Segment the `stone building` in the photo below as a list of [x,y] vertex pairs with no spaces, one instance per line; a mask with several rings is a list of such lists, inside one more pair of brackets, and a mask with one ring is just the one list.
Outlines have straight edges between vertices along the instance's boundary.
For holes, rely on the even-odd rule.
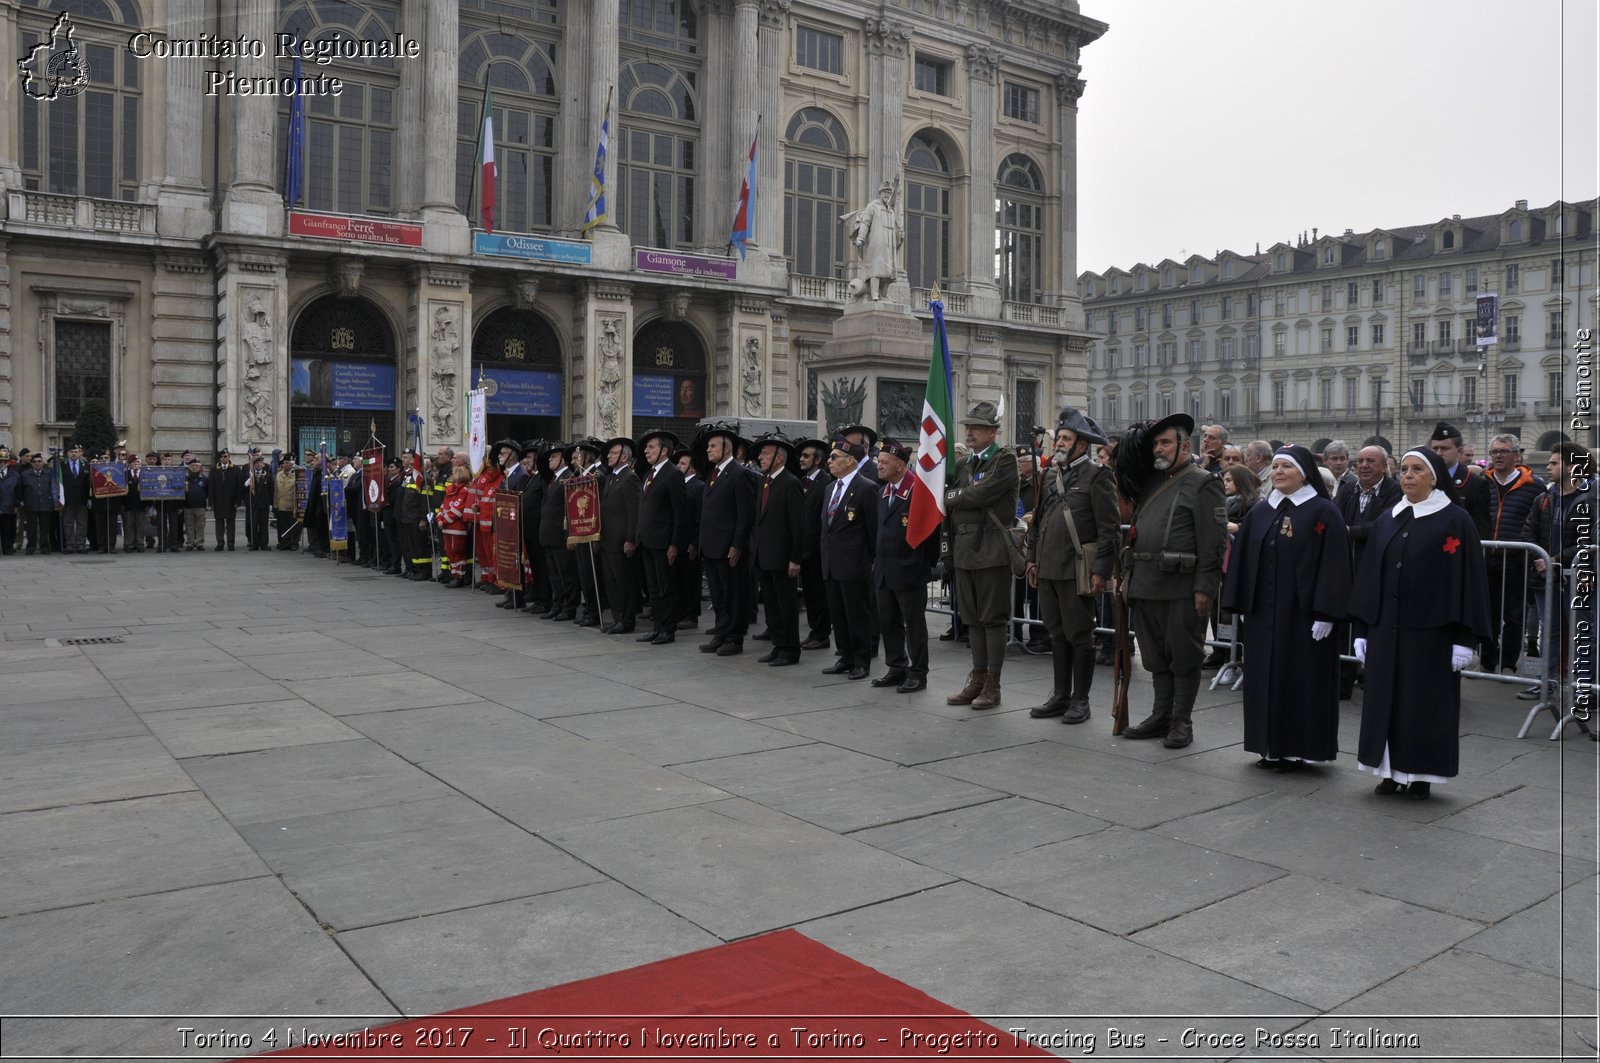
[[[1525,200],[1503,213],[1340,235],[1309,233],[1248,255],[1229,251],[1080,274],[1079,289],[1093,341],[1089,396],[1093,412],[1113,428],[1179,411],[1229,427],[1233,439],[1274,438],[1305,443],[1339,437],[1354,445],[1376,433],[1401,446],[1424,440],[1441,418],[1456,424],[1484,456],[1489,435],[1511,431],[1531,450],[1546,451],[1568,431],[1576,385],[1571,350],[1581,328],[1595,328],[1596,310],[1595,200],[1530,208]],[[1477,301],[1487,292],[1498,295],[1498,342],[1477,344]]]
[[[914,435],[926,370],[929,288],[946,292],[958,403],[1005,394],[1020,429],[1086,388],[1075,250],[1075,124],[1082,48],[1106,30],[1069,0],[282,0],[23,0],[0,7],[0,70],[20,70],[0,136],[0,442],[47,447],[67,437],[84,398],[107,397],[120,432],[139,448],[360,447],[372,430],[393,446],[419,416],[425,446],[463,443],[468,388],[493,379],[489,435],[605,436],[721,415],[878,421]],[[874,375],[829,351],[856,269],[839,216],[871,200],[880,184],[892,183],[905,232],[902,275],[892,289],[915,320],[923,353]],[[478,187],[480,129],[492,91],[497,174],[492,233],[484,230]],[[752,140],[757,144],[753,237],[742,257],[730,248],[730,230]],[[585,229],[602,122],[609,137],[603,170],[607,217]],[[286,210],[292,158],[300,162],[299,200]],[[301,93],[303,137],[291,139],[293,92]]]

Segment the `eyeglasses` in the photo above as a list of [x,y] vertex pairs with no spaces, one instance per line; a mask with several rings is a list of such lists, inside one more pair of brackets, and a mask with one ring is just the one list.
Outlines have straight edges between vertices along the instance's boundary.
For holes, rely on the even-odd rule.
[[1513,455],[1518,453],[1518,451],[1507,449],[1492,449],[1488,452],[1491,457],[1508,456]]

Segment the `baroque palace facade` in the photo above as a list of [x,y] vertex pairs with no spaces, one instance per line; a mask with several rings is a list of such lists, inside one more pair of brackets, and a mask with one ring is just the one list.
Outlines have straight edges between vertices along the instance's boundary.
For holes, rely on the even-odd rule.
[[[1575,388],[1573,344],[1597,322],[1595,200],[1530,208],[1525,200],[1498,214],[1338,235],[1312,233],[1249,255],[1227,251],[1079,276],[1087,327],[1097,334],[1090,357],[1090,409],[1110,428],[1179,411],[1228,428],[1235,443],[1263,437],[1305,443],[1340,437],[1354,448],[1375,433],[1400,447],[1426,440],[1437,420],[1450,420],[1483,455],[1492,433],[1516,433],[1528,450],[1547,451],[1570,431]],[[1479,347],[1476,337],[1477,300],[1484,292],[1498,294],[1498,342]]]
[[[83,400],[103,396],[135,448],[362,447],[372,429],[393,447],[417,416],[426,447],[464,443],[467,388],[493,379],[488,433],[564,438],[690,427],[703,416],[881,422],[915,436],[927,361],[871,381],[827,354],[856,268],[840,218],[893,183],[905,234],[903,291],[926,336],[928,289],[945,291],[959,403],[1005,395],[1020,431],[1088,388],[1075,250],[1075,123],[1082,48],[1107,29],[1066,0],[287,0],[20,0],[0,6],[0,70],[15,71],[0,140],[0,443],[53,447],[68,437]],[[478,157],[486,88],[492,91],[498,180],[492,234],[480,225]],[[753,137],[758,145],[753,239],[742,257],[730,248],[730,230]],[[584,230],[602,121],[609,116],[605,223]],[[303,139],[293,143],[285,78],[305,87]],[[301,161],[302,200],[286,210],[290,151]]]

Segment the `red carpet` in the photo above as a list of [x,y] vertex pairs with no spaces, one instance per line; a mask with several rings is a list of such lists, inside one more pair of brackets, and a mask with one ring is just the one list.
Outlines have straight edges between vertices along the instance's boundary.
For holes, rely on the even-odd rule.
[[755,938],[447,1013],[341,1035],[343,1040],[302,1046],[278,1055],[328,1059],[461,1059],[582,1057],[618,1059],[888,1059],[937,1056],[952,1058],[1044,1056],[1048,1054],[931,997],[788,929]]

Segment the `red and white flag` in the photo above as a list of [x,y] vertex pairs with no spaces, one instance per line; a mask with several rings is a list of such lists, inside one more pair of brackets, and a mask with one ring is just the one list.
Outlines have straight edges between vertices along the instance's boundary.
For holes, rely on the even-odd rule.
[[495,158],[492,89],[486,84],[479,157],[480,167],[480,219],[484,231],[490,233],[494,232],[494,213],[496,201],[496,186],[497,168]]

